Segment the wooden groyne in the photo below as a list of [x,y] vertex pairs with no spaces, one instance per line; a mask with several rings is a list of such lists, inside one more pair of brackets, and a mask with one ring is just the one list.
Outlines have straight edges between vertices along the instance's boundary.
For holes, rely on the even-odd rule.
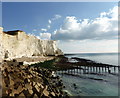
[[100,74],[104,73],[113,74],[118,74],[118,73],[120,70],[120,66],[112,65],[108,64],[98,63],[94,61],[86,59],[74,57],[70,59],[76,60],[78,62],[69,62],[68,58],[65,57],[61,59],[57,64],[57,67],[60,69],[57,69],[57,72],[61,73],[76,74],[89,74],[91,73],[93,74],[102,73]]
[[105,73],[114,74],[118,74],[118,73],[120,70],[120,66],[78,66],[74,67],[68,68],[63,68],[59,70],[57,70],[58,73],[62,73],[75,74],[83,74],[96,73],[96,74],[99,73]]

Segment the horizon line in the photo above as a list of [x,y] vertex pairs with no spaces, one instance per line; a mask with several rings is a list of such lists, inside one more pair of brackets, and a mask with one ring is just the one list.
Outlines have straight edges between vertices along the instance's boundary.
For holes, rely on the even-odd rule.
[[74,53],[70,52],[72,53],[63,53],[66,54],[99,54],[97,53],[101,54],[114,53],[120,53],[120,52],[84,52],[78,53]]

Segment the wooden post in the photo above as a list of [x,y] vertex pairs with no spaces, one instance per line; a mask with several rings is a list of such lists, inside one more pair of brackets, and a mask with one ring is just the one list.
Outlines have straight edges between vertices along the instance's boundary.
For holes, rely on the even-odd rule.
[[93,65],[93,74],[95,71],[95,67]]
[[108,72],[109,74],[109,66],[107,66]]
[[78,73],[78,65],[77,67],[77,75]]
[[96,67],[96,74],[97,72],[97,65]]
[[111,73],[111,71],[108,65],[108,73]]
[[114,65],[114,74],[116,71],[116,67]]
[[85,72],[85,65],[83,69],[83,75]]
[[84,72],[85,74],[86,72],[86,67],[85,65]]
[[105,67],[105,73],[106,71],[106,65]]
[[90,66],[90,74],[92,71],[92,66]]
[[68,75],[69,73],[69,68],[68,70]]
[[101,71],[100,66],[99,68],[99,74]]
[[89,70],[90,68],[88,65],[88,73],[91,71]]
[[83,70],[79,68],[80,75],[82,72],[81,71]]
[[102,65],[102,74],[104,71],[103,69],[104,69]]
[[63,75],[63,68],[62,70],[62,77]]

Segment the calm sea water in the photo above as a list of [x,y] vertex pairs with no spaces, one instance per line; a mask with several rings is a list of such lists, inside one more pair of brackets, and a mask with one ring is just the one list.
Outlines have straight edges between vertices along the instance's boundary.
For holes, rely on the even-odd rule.
[[80,54],[74,54],[66,55],[66,57],[76,57],[89,59],[94,61],[103,63],[107,64],[118,65],[118,53],[82,53]]
[[[65,75],[65,74],[63,75],[59,74],[59,75],[62,79],[64,84],[66,87],[67,88],[63,89],[73,96],[118,96],[118,76],[116,75],[114,75],[106,73],[107,74],[99,75],[85,74],[81,74],[78,76]],[[105,64],[110,64],[118,66],[118,54],[116,53],[105,53],[107,54],[103,53],[99,54],[95,53],[90,53],[88,54],[80,54],[66,55],[66,57],[75,57],[84,58],[96,61],[96,62],[107,63]],[[100,79],[104,79],[102,81],[98,80],[94,80],[86,77],[91,77]],[[74,85],[75,83],[76,87]]]

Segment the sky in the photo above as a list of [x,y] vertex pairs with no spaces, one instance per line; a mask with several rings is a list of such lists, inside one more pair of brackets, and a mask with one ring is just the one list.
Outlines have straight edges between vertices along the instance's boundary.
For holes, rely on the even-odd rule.
[[2,5],[2,25],[5,31],[16,30],[20,30],[24,31],[28,34],[34,35],[41,39],[57,40],[58,46],[65,53],[94,53],[113,52],[117,52],[118,50],[118,3],[116,2],[3,2]]

